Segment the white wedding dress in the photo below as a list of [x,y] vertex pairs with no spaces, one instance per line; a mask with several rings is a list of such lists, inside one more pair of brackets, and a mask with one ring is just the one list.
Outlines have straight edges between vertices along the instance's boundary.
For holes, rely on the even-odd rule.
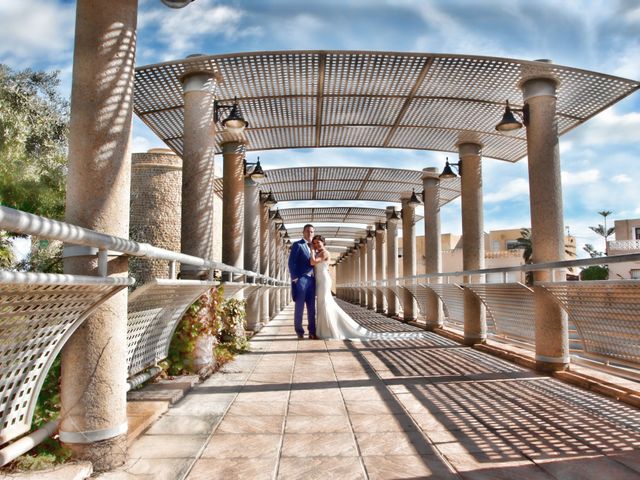
[[354,340],[358,339],[383,340],[416,338],[420,338],[424,336],[423,332],[374,332],[364,327],[351,318],[335,301],[331,293],[332,280],[326,262],[320,262],[314,268],[314,274],[316,281],[317,306],[316,311],[316,335],[322,339],[343,339]]

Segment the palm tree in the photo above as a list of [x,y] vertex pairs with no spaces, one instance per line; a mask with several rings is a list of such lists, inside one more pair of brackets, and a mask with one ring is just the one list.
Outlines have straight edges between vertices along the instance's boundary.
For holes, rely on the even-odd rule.
[[9,269],[12,267],[14,259],[12,249],[12,244],[8,235],[4,232],[0,231],[0,269]]
[[[520,232],[521,236],[517,240],[518,243],[523,250],[523,254],[522,256],[525,264],[532,264],[532,256],[533,252],[532,247],[531,228],[522,228]],[[529,285],[533,284],[533,272],[527,272],[525,278],[526,283]],[[571,256],[575,256],[574,252],[570,250],[570,246],[565,243],[565,254]]]
[[615,227],[607,228],[607,216],[614,212],[610,211],[601,211],[597,213],[604,217],[604,225],[600,224],[596,227],[590,226],[589,228],[597,234],[603,237],[605,242],[605,255],[608,255],[608,245],[607,241],[608,237],[614,233]]

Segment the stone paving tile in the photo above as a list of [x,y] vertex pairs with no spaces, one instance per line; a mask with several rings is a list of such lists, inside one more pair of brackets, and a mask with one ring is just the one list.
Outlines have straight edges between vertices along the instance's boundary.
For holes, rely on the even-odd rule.
[[225,480],[236,479],[267,480],[272,479],[277,460],[276,454],[270,457],[252,458],[222,458],[218,459],[208,458],[202,458],[197,461],[187,477],[187,480]]
[[419,432],[406,432],[405,435],[400,435],[396,432],[384,432],[372,433],[356,432],[355,434],[358,445],[363,456],[394,455],[418,455],[431,454],[435,452],[433,445]]
[[431,478],[441,480],[449,480],[460,479],[452,468],[436,455],[412,455],[390,456],[364,456],[363,459],[369,480],[412,479]]
[[102,480],[138,480],[142,479],[147,480],[175,480],[183,477],[189,469],[193,463],[194,459],[189,456],[184,458],[160,458],[146,459],[142,458],[129,459],[126,464],[116,471],[101,474],[97,476],[91,476]]
[[220,423],[215,433],[281,433],[283,428],[284,419],[284,415],[276,416],[254,416],[250,420],[246,417],[240,416],[233,416],[227,415]]
[[175,435],[143,435],[128,449],[128,458],[142,458],[151,459],[158,458],[162,459],[181,458],[195,458],[207,440],[208,435],[179,435],[177,440]]
[[282,450],[282,457],[306,457],[325,456],[329,457],[342,456],[356,456],[358,455],[352,433],[312,433],[300,434],[288,433],[284,435],[284,440]]
[[191,397],[186,399],[188,402],[185,401],[181,402],[176,406],[169,409],[165,415],[176,416],[200,416],[223,415],[231,402],[229,401],[225,402],[213,401],[214,402],[205,401]]
[[347,416],[337,415],[324,415],[321,408],[318,415],[310,416],[290,415],[287,419],[285,429],[285,433],[339,433],[337,432],[347,433],[351,433],[351,426]]
[[274,457],[279,450],[282,439],[282,435],[278,434],[226,434],[220,433],[212,436],[210,441],[202,454],[202,458],[245,458]]
[[[313,388],[314,383],[306,384],[302,384],[301,388],[295,388],[291,390],[290,402],[301,402],[321,400],[323,403],[342,402],[342,396],[341,391],[338,387],[337,381],[333,386],[327,386],[327,382],[319,382],[320,388]],[[301,385],[299,384],[294,387],[298,387]]]
[[606,479],[625,480],[636,480],[640,477],[637,471],[632,469],[605,456],[593,456],[589,457],[582,457],[555,459],[535,460],[536,464],[545,471],[556,478],[564,480],[602,480]]
[[320,415],[331,416],[335,415],[346,416],[347,412],[343,402],[325,402],[320,399],[315,399],[315,401],[305,402],[292,402],[289,404],[288,417],[299,415],[302,416],[313,416]]
[[402,432],[417,431],[418,428],[410,417],[403,415],[372,415],[368,414],[364,415],[352,414],[350,417],[354,432],[371,433],[386,432]]
[[250,417],[268,415],[285,415],[287,406],[287,401],[257,402],[253,402],[235,401],[228,410],[227,416],[246,416]]
[[334,478],[337,479],[366,479],[361,462],[358,457],[308,457],[304,458],[288,457],[283,457],[280,462],[278,474],[278,479],[287,480],[321,480]]
[[186,415],[180,416],[176,415],[172,416],[166,415],[153,424],[146,432],[147,435],[190,435],[208,435],[219,421],[222,417],[217,415],[203,416],[194,416]]

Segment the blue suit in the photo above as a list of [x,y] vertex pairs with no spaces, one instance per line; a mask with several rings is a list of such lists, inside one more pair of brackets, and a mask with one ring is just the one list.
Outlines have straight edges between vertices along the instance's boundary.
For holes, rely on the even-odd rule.
[[292,244],[288,265],[292,281],[291,287],[292,291],[292,298],[295,302],[294,319],[295,332],[300,336],[304,334],[302,323],[303,314],[305,303],[307,308],[308,324],[309,334],[314,336],[316,331],[315,318],[315,279],[313,275],[313,268],[310,262],[311,252],[310,248],[306,246],[306,241],[303,239]]

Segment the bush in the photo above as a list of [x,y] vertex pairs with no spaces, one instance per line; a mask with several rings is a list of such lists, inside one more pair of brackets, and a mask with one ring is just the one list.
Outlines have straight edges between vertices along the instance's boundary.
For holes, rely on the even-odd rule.
[[220,335],[220,339],[222,343],[230,343],[237,351],[243,351],[248,344],[245,333],[246,321],[245,301],[233,298],[229,298],[223,303],[222,314],[222,329]]
[[609,276],[609,271],[607,266],[592,265],[582,270],[580,274],[580,279],[584,281],[595,280],[607,280]]

